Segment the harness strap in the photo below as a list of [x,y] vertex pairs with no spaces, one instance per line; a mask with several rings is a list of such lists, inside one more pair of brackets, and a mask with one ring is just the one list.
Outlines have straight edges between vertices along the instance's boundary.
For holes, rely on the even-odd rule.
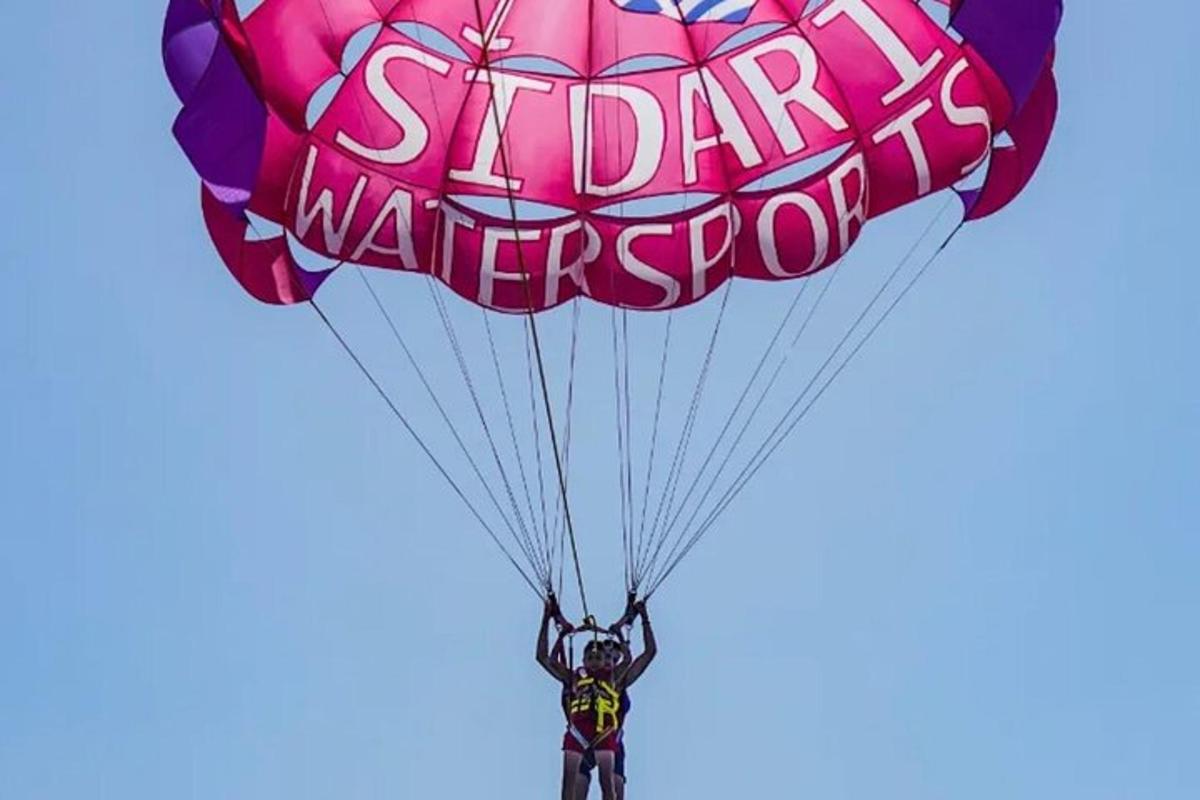
[[613,728],[601,734],[593,740],[586,737],[573,723],[568,726],[568,733],[586,750],[590,751],[603,742],[608,737],[621,730],[620,728]]
[[580,745],[586,749],[591,749],[593,745],[588,738],[584,736],[574,724],[570,724],[568,727],[568,732]]

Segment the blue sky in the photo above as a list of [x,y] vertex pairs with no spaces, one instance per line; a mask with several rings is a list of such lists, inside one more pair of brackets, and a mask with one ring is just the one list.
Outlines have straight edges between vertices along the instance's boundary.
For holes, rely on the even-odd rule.
[[[212,253],[199,219],[193,175],[168,134],[176,103],[160,71],[158,3],[5,5],[0,71],[3,292],[0,303],[0,796],[13,799],[553,797],[561,731],[556,692],[531,661],[537,602],[499,559],[307,310],[258,307],[238,291]],[[1194,347],[1200,339],[1200,281],[1192,251],[1198,115],[1194,7],[1175,0],[1145,8],[1095,0],[1070,5],[1060,44],[1061,122],[1046,163],[1028,192],[1000,217],[968,228],[653,605],[664,653],[636,692],[629,733],[631,796],[667,798],[776,794],[817,798],[1192,798],[1200,788],[1195,742],[1200,720],[1200,541],[1200,406]],[[575,480],[589,587],[602,617],[620,610],[619,535],[604,529],[615,498],[609,470]],[[923,223],[919,210],[878,223],[860,245],[864,264],[896,257]],[[612,409],[595,402],[597,436]],[[443,346],[429,327],[421,348]]]

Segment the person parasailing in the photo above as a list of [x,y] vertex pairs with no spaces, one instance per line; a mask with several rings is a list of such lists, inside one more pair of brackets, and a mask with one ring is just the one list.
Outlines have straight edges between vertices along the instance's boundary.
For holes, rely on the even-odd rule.
[[[547,597],[536,650],[538,663],[563,686],[562,701],[567,727],[563,742],[562,800],[584,800],[588,792],[591,770],[598,767],[603,800],[623,800],[625,786],[624,719],[630,708],[628,688],[640,678],[657,654],[657,646],[645,604],[630,596],[624,617],[606,631],[600,630],[590,618],[578,629],[565,620],[553,595]],[[581,631],[592,631],[593,639],[585,646],[583,667],[573,670],[565,657],[565,643],[568,637]],[[640,617],[645,645],[642,654],[634,658],[622,631]],[[551,622],[558,627],[558,637],[552,650],[548,642]]]

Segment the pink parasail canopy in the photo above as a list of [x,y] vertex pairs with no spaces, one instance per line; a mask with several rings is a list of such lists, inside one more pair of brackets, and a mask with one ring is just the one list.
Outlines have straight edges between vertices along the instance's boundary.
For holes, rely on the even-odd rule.
[[[780,281],[810,275],[844,256],[868,220],[956,183],[987,162],[997,134],[1015,120],[1013,140],[1025,149],[999,158],[1000,177],[967,198],[977,217],[1006,204],[1032,176],[1053,126],[1053,79],[1047,67],[1024,114],[1025,92],[1008,79],[1046,62],[1058,16],[1046,36],[1010,44],[976,1],[955,2],[953,11],[979,31],[979,49],[912,0],[263,0],[242,19],[231,0],[171,0],[164,51],[173,85],[186,105],[175,131],[204,180],[205,216],[223,259],[245,287],[264,302],[289,303],[309,299],[323,278],[300,269],[284,236],[245,243],[248,211],[280,225],[305,247],[338,261],[433,274],[467,300],[502,312],[542,311],[581,295],[628,309],[665,310],[696,302],[733,277]],[[1008,0],[1024,7],[1061,11],[1057,0]]]

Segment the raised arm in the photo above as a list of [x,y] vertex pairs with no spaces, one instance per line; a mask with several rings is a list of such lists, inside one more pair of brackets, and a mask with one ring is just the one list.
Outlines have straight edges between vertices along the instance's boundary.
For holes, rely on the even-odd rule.
[[555,598],[551,595],[546,601],[539,631],[535,655],[538,663],[553,677],[561,683],[568,684],[571,679],[570,673],[560,657],[556,658],[552,656],[549,643],[549,634],[551,623],[559,622],[559,634],[555,646],[557,652],[561,651],[563,638],[570,632],[570,627],[562,623]]
[[621,677],[622,685],[627,688],[637,681],[657,655],[658,650],[650,619],[644,602],[639,602],[636,606],[637,613],[640,618],[643,635],[643,652],[629,664],[628,668]]
[[550,654],[551,659],[556,663],[566,667],[565,641],[567,634],[564,629],[559,629],[558,635]]
[[621,654],[621,659],[617,668],[622,675],[629,668],[633,661],[633,655],[629,644],[622,631],[617,633],[617,641]]

